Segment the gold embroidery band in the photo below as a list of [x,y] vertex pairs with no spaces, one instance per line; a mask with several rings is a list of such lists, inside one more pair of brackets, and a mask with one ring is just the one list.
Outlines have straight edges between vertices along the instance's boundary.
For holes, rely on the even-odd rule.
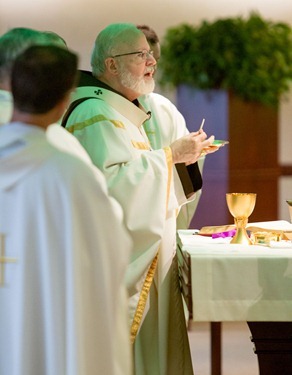
[[107,118],[103,115],[99,114],[100,115],[96,115],[82,122],[76,123],[68,126],[68,128],[65,128],[71,133],[75,132],[73,131],[81,130],[87,127],[99,122],[107,121],[111,122],[116,128],[126,129],[125,128],[124,124],[120,121],[116,120],[112,120]]
[[150,290],[150,288],[152,284],[158,261],[158,257],[159,251],[158,251],[150,266],[141,291],[133,321],[131,328],[131,343],[133,344],[135,340],[138,330],[140,326],[143,314],[145,309],[146,303]]
[[134,148],[142,150],[150,150],[150,144],[145,142],[139,142],[132,140],[131,142]]
[[5,263],[15,263],[17,260],[14,258],[10,258],[5,256],[5,239],[4,235],[0,233],[0,287],[4,286],[5,279],[4,274],[4,269]]
[[173,168],[172,157],[172,153],[170,147],[165,147],[164,150],[166,158],[168,170],[168,177],[167,188],[167,192],[166,209],[167,209],[169,201],[170,191],[172,175]]
[[[135,314],[131,328],[131,343],[133,344],[135,340],[137,333],[141,323],[142,318],[146,304],[147,299],[157,266],[158,261],[159,249],[157,253],[153,260],[146,277],[140,295]],[[168,170],[167,198],[166,205],[167,207],[169,198],[170,191],[170,187],[172,172],[172,155],[170,147],[165,147],[164,150],[167,162]]]

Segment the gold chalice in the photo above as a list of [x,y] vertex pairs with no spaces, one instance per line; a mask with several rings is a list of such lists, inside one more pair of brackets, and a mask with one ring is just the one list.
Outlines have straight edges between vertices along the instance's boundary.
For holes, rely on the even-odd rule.
[[286,200],[287,204],[288,202],[289,207],[290,219],[291,224],[292,222],[292,200]]
[[236,233],[230,243],[240,244],[251,245],[252,243],[247,234],[246,230],[246,226],[248,222],[248,218],[254,210],[256,199],[256,194],[252,193],[227,193],[226,196],[227,204],[229,211],[234,218],[234,220],[236,227]]

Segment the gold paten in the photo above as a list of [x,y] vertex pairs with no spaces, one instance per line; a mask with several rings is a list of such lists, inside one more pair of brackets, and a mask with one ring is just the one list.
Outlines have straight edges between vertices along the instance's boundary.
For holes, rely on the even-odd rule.
[[255,232],[251,234],[251,240],[254,245],[263,245],[268,246],[272,240],[278,242],[282,240],[283,234],[278,232],[266,232],[262,231],[264,232]]

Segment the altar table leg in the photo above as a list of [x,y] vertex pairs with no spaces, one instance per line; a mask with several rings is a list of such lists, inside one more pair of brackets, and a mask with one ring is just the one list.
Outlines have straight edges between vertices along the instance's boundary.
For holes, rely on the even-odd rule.
[[259,372],[260,375],[292,375],[292,322],[247,322],[252,335],[251,340],[255,346],[254,351],[258,358]]
[[211,331],[211,375],[221,375],[221,322],[212,322],[210,323]]

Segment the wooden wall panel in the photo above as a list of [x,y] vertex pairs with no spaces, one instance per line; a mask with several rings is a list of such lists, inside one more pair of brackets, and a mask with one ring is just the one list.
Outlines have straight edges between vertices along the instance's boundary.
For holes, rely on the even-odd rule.
[[203,191],[196,212],[191,224],[191,228],[200,228],[206,225],[222,225],[232,223],[233,219],[227,209],[225,194],[229,192],[248,192],[257,193],[257,202],[250,221],[260,221],[277,220],[278,210],[278,179],[282,171],[278,163],[278,111],[274,108],[266,107],[256,103],[246,102],[223,90],[213,90],[206,92],[183,86],[178,88],[177,106],[186,119],[187,125],[191,131],[195,131],[200,123],[202,118],[206,119],[204,129],[208,135],[214,134],[217,139],[228,139],[230,143],[214,154],[207,156],[204,166],[203,175]]
[[244,102],[230,93],[229,98],[229,137],[230,141],[229,150],[229,163],[228,167],[229,175],[229,190],[232,192],[250,192],[257,193],[257,199],[255,208],[250,220],[255,221],[277,220],[278,206],[278,180],[280,173],[280,169],[278,163],[278,114],[276,109],[264,106],[257,103]]

